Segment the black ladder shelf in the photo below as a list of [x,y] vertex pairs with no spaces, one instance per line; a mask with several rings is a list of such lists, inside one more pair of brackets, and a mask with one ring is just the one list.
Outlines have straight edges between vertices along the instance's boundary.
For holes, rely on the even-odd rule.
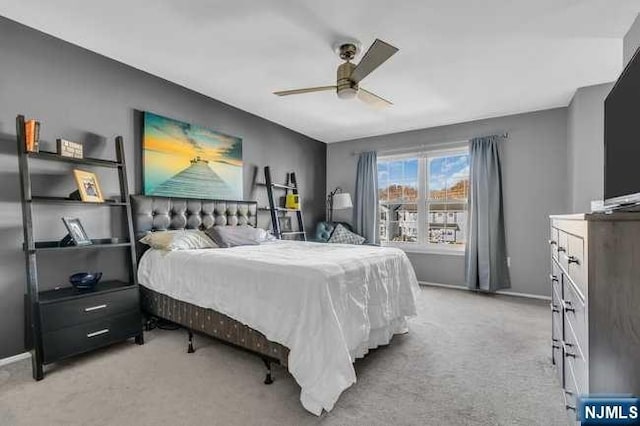
[[[75,347],[64,353],[55,346],[48,354],[46,345],[43,341],[52,333],[45,333],[47,326],[42,310],[43,305],[75,299],[100,297],[110,293],[126,291],[131,298],[137,300],[138,296],[137,269],[137,261],[134,248],[134,236],[131,205],[129,199],[123,138],[119,136],[115,138],[115,146],[116,160],[65,157],[53,152],[26,152],[25,121],[23,114],[16,117],[17,144],[21,189],[21,198],[24,238],[23,248],[26,262],[26,291],[27,343],[32,356],[32,370],[34,379],[41,380],[44,376],[43,366],[75,354],[88,351],[81,347]],[[102,281],[91,291],[80,292],[72,287],[64,287],[51,290],[40,291],[37,267],[37,259],[42,252],[59,251],[72,254],[78,250],[95,250],[113,248],[125,248],[129,250],[129,282],[115,281]],[[91,245],[81,246],[67,246],[58,241],[35,241],[33,225],[33,207],[38,204],[55,204],[72,207],[85,206],[92,208],[103,206],[120,208],[125,210],[127,237],[93,239]],[[120,198],[116,200],[106,200],[102,203],[85,202],[67,197],[36,195],[32,193],[30,160],[61,162],[73,165],[116,169],[119,181]],[[127,334],[120,333],[121,338],[135,337],[137,344],[143,344],[141,323],[134,314],[132,322],[138,321],[140,325],[127,330]],[[111,342],[106,334],[109,330],[94,333],[96,340]],[[69,346],[76,341],[66,338],[65,343]],[[107,308],[107,303],[89,309]],[[70,315],[68,311],[63,311],[66,316]],[[86,338],[94,337],[91,333]],[[94,343],[93,348],[100,346]]]
[[[292,194],[299,195],[298,188],[295,172],[291,172],[287,174],[287,180],[286,184],[278,184],[273,182],[269,166],[265,166],[264,171],[265,181],[264,185],[266,185],[269,202],[269,209],[271,217],[273,233],[276,238],[281,239],[285,236],[289,236],[298,237],[305,241],[307,241],[304,225],[303,217],[301,208],[295,209],[291,209],[278,206],[274,197],[274,189],[285,190],[285,199],[289,190]],[[290,212],[295,213],[297,218],[298,230],[296,231],[291,230],[287,231],[282,231],[280,220],[282,216],[279,213],[285,214]]]

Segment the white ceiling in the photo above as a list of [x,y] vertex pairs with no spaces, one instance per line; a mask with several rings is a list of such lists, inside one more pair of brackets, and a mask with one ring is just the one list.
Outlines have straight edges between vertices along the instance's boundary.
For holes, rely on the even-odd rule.
[[[0,14],[65,40],[179,84],[325,142],[332,142],[567,105],[576,88],[614,80],[622,68],[622,39],[640,9],[639,0],[394,0],[315,0],[113,0],[100,2],[71,0],[0,0]],[[377,36],[401,49],[398,54],[362,82],[363,87],[395,102],[389,110],[375,110],[356,100],[340,100],[331,92],[277,98],[271,91],[335,83],[335,70],[340,61],[332,50],[333,43],[343,37],[358,38],[366,49]]]

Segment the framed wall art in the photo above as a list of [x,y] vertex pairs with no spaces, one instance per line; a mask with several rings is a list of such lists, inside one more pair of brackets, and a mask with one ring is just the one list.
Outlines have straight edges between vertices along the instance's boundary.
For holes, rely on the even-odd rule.
[[143,189],[145,195],[213,199],[243,200],[243,180],[242,139],[215,131],[151,113],[145,111],[144,116],[142,150],[143,172]]

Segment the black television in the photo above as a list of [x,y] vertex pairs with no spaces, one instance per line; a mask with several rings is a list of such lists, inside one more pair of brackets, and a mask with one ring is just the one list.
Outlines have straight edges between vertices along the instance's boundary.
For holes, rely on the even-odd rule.
[[639,48],[624,70],[605,100],[604,151],[604,192],[605,206],[611,209],[635,209],[640,206],[640,50]]

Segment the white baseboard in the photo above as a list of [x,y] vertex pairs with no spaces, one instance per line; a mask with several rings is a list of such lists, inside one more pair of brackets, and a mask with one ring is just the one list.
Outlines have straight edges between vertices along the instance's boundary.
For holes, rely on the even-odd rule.
[[[550,301],[551,297],[538,295],[500,290],[495,292],[495,294],[503,295],[507,296],[520,297],[541,300]],[[469,288],[462,286],[447,284],[419,281],[419,285],[430,286],[447,288],[459,290],[471,291]]]
[[0,367],[14,363],[22,360],[31,358],[31,353],[27,352],[25,352],[13,356],[1,359],[0,360]]

